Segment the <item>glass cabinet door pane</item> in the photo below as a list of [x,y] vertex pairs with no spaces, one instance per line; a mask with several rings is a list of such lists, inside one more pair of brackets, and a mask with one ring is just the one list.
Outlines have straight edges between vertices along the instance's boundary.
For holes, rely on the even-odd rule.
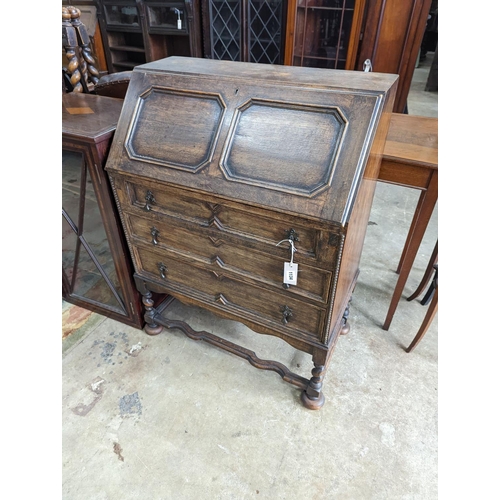
[[281,45],[282,41],[281,37],[282,15],[283,4],[281,0],[249,0],[249,41],[250,45],[249,50],[250,62],[277,64],[281,63]]
[[139,17],[137,7],[132,5],[105,5],[104,8],[107,23],[110,25],[121,26],[119,25],[130,27],[139,27]]
[[84,158],[82,153],[69,151],[63,151],[62,158],[62,202],[71,219],[75,221],[78,221],[80,192],[81,178],[82,168],[84,164]]
[[337,59],[337,50],[339,50],[339,58],[345,58],[347,47],[342,43],[345,39],[345,29],[343,12],[339,10],[324,10],[312,9],[308,11],[306,35],[304,47],[304,56],[322,57],[332,59]]
[[210,31],[212,51],[212,59],[241,61],[241,2],[238,0],[221,0],[223,1],[209,0],[210,24],[211,28]]
[[77,243],[77,236],[63,215],[62,220],[62,264],[63,272],[68,279],[69,282],[71,282],[73,277],[73,272],[75,268],[74,264],[75,256],[75,251]]
[[148,10],[149,28],[159,32],[163,30],[166,32],[186,32],[186,25],[185,21],[186,17],[186,13],[182,2],[178,3],[170,3],[170,2],[163,5],[147,5]]
[[299,0],[298,5],[304,5],[307,3],[307,7],[321,7],[325,8],[348,9],[354,9],[354,0]]
[[305,9],[298,8],[296,14],[296,20],[294,40],[294,65],[299,66],[301,65],[301,60],[303,53],[304,32],[305,26]]
[[[297,7],[296,24],[296,31],[294,43],[294,65],[339,69],[344,69],[346,62],[354,11],[354,0],[308,0],[304,7]],[[299,65],[296,58],[301,58]]]
[[109,245],[95,191],[84,155],[82,153],[63,150],[62,175],[62,200],[63,206],[62,235],[62,253],[63,271],[69,284],[70,294],[82,299],[111,309],[126,315],[121,287],[117,277],[116,268]]

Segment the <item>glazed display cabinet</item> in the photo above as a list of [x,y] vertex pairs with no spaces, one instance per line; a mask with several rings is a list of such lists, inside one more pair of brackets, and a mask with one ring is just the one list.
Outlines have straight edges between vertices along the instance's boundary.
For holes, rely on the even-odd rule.
[[283,64],[284,58],[284,30],[286,19],[286,1],[278,0],[202,0],[202,13],[204,37],[205,57],[213,59],[275,64]]
[[335,69],[353,69],[355,60],[357,43],[359,36],[358,28],[365,4],[365,0],[293,0],[289,6],[288,28],[290,36],[287,63],[296,66],[317,67]]
[[104,166],[123,103],[122,99],[79,93],[68,93],[62,97],[62,298],[71,303],[139,328],[144,325],[140,297],[133,283],[131,262],[106,172]]
[[111,72],[130,70],[140,64],[173,55],[191,56],[196,57],[201,56],[201,46],[200,9],[198,0],[173,1],[125,0],[98,0],[98,15],[108,66]]

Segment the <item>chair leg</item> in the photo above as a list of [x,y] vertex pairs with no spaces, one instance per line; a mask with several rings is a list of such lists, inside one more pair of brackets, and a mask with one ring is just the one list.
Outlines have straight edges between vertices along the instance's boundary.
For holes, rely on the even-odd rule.
[[408,353],[412,352],[424,336],[433,320],[437,312],[438,306],[438,289],[436,284],[436,286],[433,297],[423,321],[420,328],[412,342],[406,350],[407,354]]
[[430,285],[424,296],[421,301],[420,300],[421,305],[425,306],[429,303],[433,296],[435,291],[435,285],[434,280]]
[[[437,262],[438,258],[438,241],[436,243],[431,256],[423,277],[420,283],[415,291],[411,296],[407,298],[407,302],[413,300],[421,294],[426,287],[430,280],[433,274],[434,270],[434,266]],[[427,301],[424,304],[424,300],[422,300],[422,305],[426,305]]]

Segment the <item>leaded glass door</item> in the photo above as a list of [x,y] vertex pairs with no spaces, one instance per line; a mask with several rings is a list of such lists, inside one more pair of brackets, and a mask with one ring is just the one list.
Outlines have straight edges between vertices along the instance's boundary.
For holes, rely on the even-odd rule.
[[122,244],[116,230],[110,226],[113,216],[109,213],[103,214],[102,197],[104,171],[100,172],[97,183],[93,181],[91,168],[98,168],[86,150],[63,149],[62,154],[62,272],[63,298],[69,302],[141,328],[142,322],[139,309],[133,307],[130,295],[131,283],[124,281],[123,274],[125,270],[123,263],[125,256],[123,249],[117,254],[117,248]]
[[285,64],[297,66],[316,67],[334,69],[354,69],[360,34],[360,28],[365,6],[365,0],[290,0],[286,29],[288,44],[286,51]]
[[286,3],[282,0],[205,0],[203,4],[203,23],[205,47],[205,57],[222,60],[242,61],[271,64],[282,64],[284,55],[284,21],[286,17]]
[[249,0],[248,4],[249,18],[248,32],[249,36],[249,62],[276,64],[282,63],[282,37],[283,1]]
[[110,309],[120,314],[127,314],[120,283],[117,278],[116,268],[100,212],[95,191],[88,168],[88,163],[81,152],[63,151],[62,174],[62,257],[63,271],[70,293],[82,299]]

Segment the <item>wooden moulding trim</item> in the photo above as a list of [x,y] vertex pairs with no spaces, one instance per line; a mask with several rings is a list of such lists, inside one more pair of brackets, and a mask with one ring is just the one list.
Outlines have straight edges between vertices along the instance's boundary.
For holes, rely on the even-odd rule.
[[291,0],[288,4],[287,18],[286,23],[285,48],[284,61],[284,65],[293,65],[293,54],[295,37],[296,21],[296,6],[297,0]]
[[336,266],[335,276],[332,283],[332,287],[330,303],[327,320],[326,326],[324,330],[324,335],[321,340],[325,345],[328,344],[331,332],[331,324],[332,314],[334,303],[336,290],[338,282],[341,260],[345,239],[345,235],[343,232],[340,236]]
[[346,59],[346,63],[345,70],[354,70],[355,68],[358,49],[360,38],[361,28],[363,20],[365,8],[366,0],[357,0],[355,6],[351,28],[348,47],[348,51]]
[[155,322],[167,328],[176,328],[182,331],[185,335],[194,340],[207,342],[207,343],[222,349],[248,361],[253,366],[259,369],[273,371],[279,374],[285,382],[289,383],[303,390],[307,387],[309,380],[293,372],[281,363],[271,360],[264,360],[258,357],[255,352],[250,350],[205,331],[195,331],[186,323],[182,321],[170,320],[158,314],[153,317]]

